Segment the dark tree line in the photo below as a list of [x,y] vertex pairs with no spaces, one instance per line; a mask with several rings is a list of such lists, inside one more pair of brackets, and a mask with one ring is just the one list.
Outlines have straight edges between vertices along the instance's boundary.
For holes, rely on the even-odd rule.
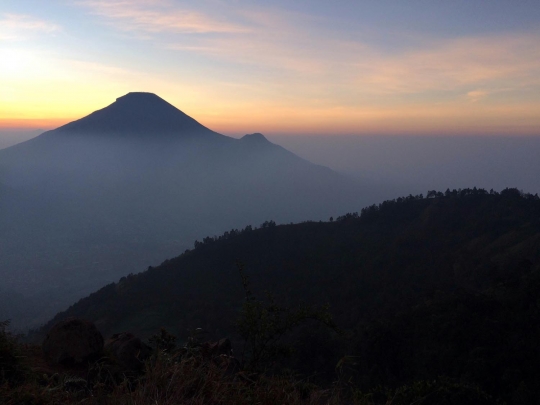
[[56,317],[80,316],[98,321],[105,334],[120,332],[118,324],[143,335],[153,333],[163,326],[182,339],[188,339],[186,331],[201,327],[217,339],[230,335],[234,346],[241,343],[234,324],[245,300],[236,265],[238,260],[244,263],[255,295],[264,297],[264,290],[272,291],[276,307],[320,306],[328,303],[333,319],[344,333],[339,335],[313,325],[302,326],[284,342],[293,349],[288,359],[283,359],[281,365],[328,382],[334,380],[337,363],[344,379],[363,392],[374,392],[377,387],[427,387],[418,382],[446,379],[441,389],[466,386],[513,404],[535,404],[540,402],[540,351],[538,344],[540,337],[540,198],[511,188],[498,192],[472,188],[442,192],[429,191],[426,196],[410,196],[387,201],[341,217],[331,222],[309,222],[293,225],[271,225],[228,232],[199,243],[196,248],[145,272],[128,277],[93,294]]

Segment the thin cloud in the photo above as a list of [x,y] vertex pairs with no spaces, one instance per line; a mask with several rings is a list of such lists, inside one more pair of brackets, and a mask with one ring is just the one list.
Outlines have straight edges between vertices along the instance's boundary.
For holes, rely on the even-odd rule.
[[[377,103],[382,105],[401,104],[406,101],[447,103],[462,100],[465,93],[467,101],[475,102],[495,94],[501,99],[501,88],[506,94],[527,91],[540,85],[540,49],[536,45],[540,40],[540,34],[529,34],[483,37],[473,37],[450,40],[431,41],[413,51],[396,54],[382,53],[375,47],[359,42],[341,41],[337,39],[310,36],[305,30],[289,26],[273,18],[267,20],[275,23],[260,26],[249,35],[202,38],[196,41],[171,43],[163,45],[170,49],[201,54],[223,61],[253,66],[254,70],[261,69],[279,72],[288,71],[286,75],[276,74],[271,87],[287,89],[287,97],[295,93],[301,98],[328,105],[362,105]],[[243,81],[256,80],[257,74],[253,78],[247,77]]]
[[[356,81],[386,94],[409,94],[438,91],[454,91],[477,86],[484,88],[493,86],[513,88],[517,90],[527,86],[540,85],[540,51],[536,45],[540,40],[540,35],[514,35],[505,37],[468,38],[442,42],[430,48],[396,56],[387,56],[383,57],[374,55],[366,61],[357,65],[360,72]],[[473,93],[473,97],[477,99],[487,94]]]
[[482,90],[475,90],[467,93],[467,95],[468,99],[472,102],[477,102],[482,99],[488,96],[489,92]]
[[205,14],[186,9],[180,9],[171,2],[163,0],[152,1],[146,0],[109,0],[105,1],[95,0],[82,0],[75,4],[86,8],[92,14],[105,18],[117,28],[126,31],[136,31],[155,34],[162,33],[196,34],[215,33],[235,33],[246,32],[248,28],[216,19]]
[[3,14],[0,20],[0,39],[5,40],[16,40],[23,39],[32,34],[41,33],[53,33],[61,30],[60,26],[53,23],[35,18],[31,16],[18,14]]
[[[304,14],[287,12],[279,10],[237,10],[236,15],[244,21],[250,28],[249,32],[226,36],[222,35],[189,39],[189,43],[185,38],[175,38],[165,42],[165,48],[173,50],[193,52],[231,63],[250,65],[260,70],[288,72],[298,76],[314,76],[328,73],[330,65],[327,59],[337,55],[327,41],[305,27],[314,21],[313,17]],[[321,59],[322,52],[326,53],[325,58]]]
[[185,38],[173,38],[160,43],[168,49],[201,54],[230,63],[249,65],[260,71],[288,72],[274,75],[283,82],[295,79],[293,83],[283,83],[290,93],[296,92],[316,97],[333,105],[370,103],[381,101],[387,103],[413,97],[431,98],[430,102],[445,102],[452,98],[457,99],[465,94],[481,89],[484,93],[472,93],[466,99],[477,101],[504,88],[506,93],[524,91],[540,84],[540,33],[536,32],[447,39],[416,40],[416,50],[390,54],[380,51],[378,47],[361,41],[342,40],[331,32],[319,29],[322,24],[311,16],[270,10],[241,10],[236,13],[242,15],[253,30],[248,35],[216,36],[197,38],[188,42]]

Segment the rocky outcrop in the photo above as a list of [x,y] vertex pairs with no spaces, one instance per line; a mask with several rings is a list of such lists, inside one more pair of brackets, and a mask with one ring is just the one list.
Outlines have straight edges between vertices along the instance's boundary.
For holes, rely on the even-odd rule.
[[42,345],[42,349],[46,360],[51,364],[74,365],[81,364],[99,358],[103,351],[104,343],[103,337],[94,324],[88,321],[76,318],[71,318],[59,322],[53,326],[47,335]]
[[105,349],[106,353],[119,363],[120,366],[128,371],[134,372],[138,372],[142,370],[144,366],[144,361],[149,358],[152,352],[151,348],[145,344],[137,337],[130,333],[121,333],[112,335],[112,337],[108,339],[105,345]]

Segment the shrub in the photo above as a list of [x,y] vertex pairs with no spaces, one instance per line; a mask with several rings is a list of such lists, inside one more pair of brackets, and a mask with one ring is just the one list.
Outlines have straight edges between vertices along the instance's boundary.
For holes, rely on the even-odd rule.
[[15,337],[7,330],[10,322],[8,321],[0,322],[0,385],[7,383],[16,383],[23,378],[23,367],[21,363],[21,356],[20,349]]

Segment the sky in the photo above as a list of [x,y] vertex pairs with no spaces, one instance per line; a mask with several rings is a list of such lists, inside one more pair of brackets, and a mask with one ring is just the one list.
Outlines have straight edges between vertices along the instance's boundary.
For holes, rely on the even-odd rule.
[[234,136],[255,132],[273,135],[352,135],[403,134],[426,135],[540,135],[540,7],[537,0],[364,0],[301,0],[290,1],[199,0],[2,0],[0,4],[0,130],[14,134],[56,127],[107,106],[129,91],[152,91],[215,131]]

